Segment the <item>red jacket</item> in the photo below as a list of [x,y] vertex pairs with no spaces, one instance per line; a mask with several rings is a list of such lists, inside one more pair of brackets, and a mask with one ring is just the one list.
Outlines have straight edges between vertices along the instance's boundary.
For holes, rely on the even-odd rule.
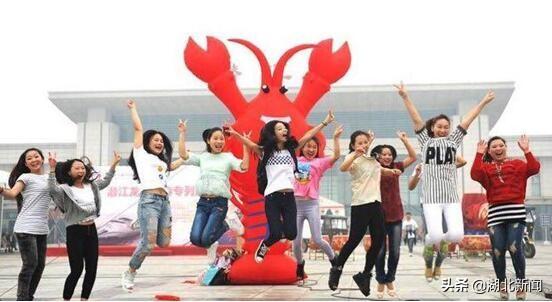
[[[490,163],[482,161],[483,153],[477,153],[471,170],[471,178],[481,184],[487,190],[487,199],[490,205],[505,203],[524,203],[526,190],[527,179],[531,176],[539,173],[540,168],[540,164],[533,156],[531,152],[525,153],[526,161],[518,159],[504,161],[501,165],[494,162]],[[499,173],[501,175],[503,182],[500,180]]]

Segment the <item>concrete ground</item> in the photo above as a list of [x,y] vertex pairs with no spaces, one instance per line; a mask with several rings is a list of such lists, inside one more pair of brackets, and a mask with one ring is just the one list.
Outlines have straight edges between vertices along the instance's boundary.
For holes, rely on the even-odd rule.
[[[361,270],[364,264],[364,252],[360,247],[346,265],[337,291],[333,292],[327,289],[329,262],[319,258],[315,260],[306,253],[306,271],[310,278],[303,284],[280,286],[265,285],[255,286],[201,286],[191,283],[199,272],[205,268],[206,256],[160,256],[147,258],[136,279],[136,289],[130,293],[122,290],[120,284],[121,272],[126,269],[129,257],[100,257],[98,273],[91,300],[154,300],[156,294],[168,294],[176,296],[183,300],[325,300],[348,299],[375,299],[375,281],[372,282],[372,295],[366,298],[359,291],[352,279],[352,275]],[[415,249],[413,257],[409,257],[406,247],[402,247],[399,266],[395,282],[400,300],[497,300],[499,296],[497,292],[483,293],[485,288],[476,289],[494,277],[491,260],[478,257],[447,259],[443,266],[443,279],[428,283],[423,276],[422,246],[418,245]],[[536,288],[540,279],[542,287],[541,291],[530,292],[526,297],[530,300],[546,300],[543,291],[552,292],[552,246],[537,245],[537,257],[527,260],[526,276],[536,281],[529,284]],[[49,257],[41,282],[35,296],[37,300],[61,300],[64,281],[69,271],[68,261],[66,257]],[[16,296],[17,278],[21,263],[19,254],[0,254],[0,300],[14,300]],[[508,277],[513,276],[513,268],[509,257],[507,261]],[[443,291],[443,285],[450,276],[452,287],[447,291]],[[75,292],[74,300],[79,300],[82,276]],[[462,282],[458,278],[467,278],[467,289],[463,290]],[[515,299],[514,294],[510,294],[510,300]],[[386,294],[385,299],[390,299]]]

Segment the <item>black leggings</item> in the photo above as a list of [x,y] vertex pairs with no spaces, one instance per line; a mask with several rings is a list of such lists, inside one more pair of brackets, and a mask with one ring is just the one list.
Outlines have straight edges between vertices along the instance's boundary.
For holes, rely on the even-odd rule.
[[67,250],[71,271],[65,282],[63,294],[63,299],[71,299],[75,288],[83,270],[83,258],[86,271],[82,287],[81,298],[88,299],[91,293],[96,277],[98,258],[98,236],[95,224],[85,226],[81,225],[72,225],[67,227]]
[[284,238],[291,240],[295,239],[297,235],[297,210],[295,201],[294,192],[275,192],[265,196],[265,209],[269,230],[269,236],[263,242],[269,247],[281,239]]
[[337,266],[343,267],[351,253],[352,253],[365,236],[368,227],[371,238],[371,246],[366,255],[364,273],[368,274],[372,271],[378,254],[384,242],[385,229],[385,225],[383,213],[380,202],[374,202],[356,206],[351,206],[351,223],[350,232],[348,240],[341,250],[337,260]]

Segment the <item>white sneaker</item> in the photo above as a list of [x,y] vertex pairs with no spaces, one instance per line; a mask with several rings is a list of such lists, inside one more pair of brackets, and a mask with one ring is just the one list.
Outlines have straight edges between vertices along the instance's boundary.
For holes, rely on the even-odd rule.
[[409,253],[409,257],[412,257],[414,255],[411,253]]
[[214,264],[216,259],[217,253],[217,249],[219,245],[218,241],[215,241],[207,250],[207,257],[208,265]]
[[126,270],[126,271],[122,273],[122,278],[121,283],[123,290],[129,291],[133,289],[135,284],[134,285],[134,281],[136,274],[136,272],[131,272],[128,270]]
[[244,234],[244,227],[241,221],[235,211],[231,211],[227,213],[227,218],[226,216],[225,221],[229,227],[236,235],[240,236]]

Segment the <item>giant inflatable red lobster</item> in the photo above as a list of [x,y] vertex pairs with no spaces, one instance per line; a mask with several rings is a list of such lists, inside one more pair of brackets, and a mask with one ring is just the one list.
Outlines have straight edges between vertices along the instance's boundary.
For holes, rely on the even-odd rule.
[[[247,41],[239,39],[229,39],[246,47],[253,52],[260,64],[262,77],[259,92],[252,100],[247,101],[237,86],[235,77],[231,68],[230,57],[227,49],[221,41],[213,37],[207,37],[207,46],[205,51],[190,37],[184,51],[184,61],[189,70],[198,78],[208,84],[209,89],[228,109],[236,121],[232,126],[239,133],[252,131],[251,137],[252,141],[258,141],[260,130],[266,122],[275,119],[289,122],[294,136],[299,138],[312,126],[306,123],[306,118],[310,111],[324,94],[329,91],[330,85],[342,77],[348,70],[351,60],[350,52],[346,42],[336,52],[332,52],[332,40],[325,40],[317,44],[305,44],[296,46],[285,52],[277,63],[273,72],[266,58],[259,48]],[[233,194],[232,202],[240,209],[244,216],[242,220],[246,230],[244,236],[245,241],[244,249],[248,252],[232,265],[229,275],[232,284],[288,284],[296,281],[295,270],[296,260],[284,254],[289,246],[280,242],[272,246],[263,263],[257,264],[253,259],[253,254],[260,241],[265,237],[267,229],[263,197],[257,193],[256,168],[258,159],[253,158],[248,173],[233,173],[230,178]],[[296,52],[312,48],[309,60],[309,70],[305,75],[301,88],[293,101],[285,95],[287,90],[282,84],[285,65]],[[239,158],[242,156],[242,145],[237,139],[229,138],[225,148]],[[318,136],[320,140],[319,152],[324,152],[325,140],[321,132]]]

